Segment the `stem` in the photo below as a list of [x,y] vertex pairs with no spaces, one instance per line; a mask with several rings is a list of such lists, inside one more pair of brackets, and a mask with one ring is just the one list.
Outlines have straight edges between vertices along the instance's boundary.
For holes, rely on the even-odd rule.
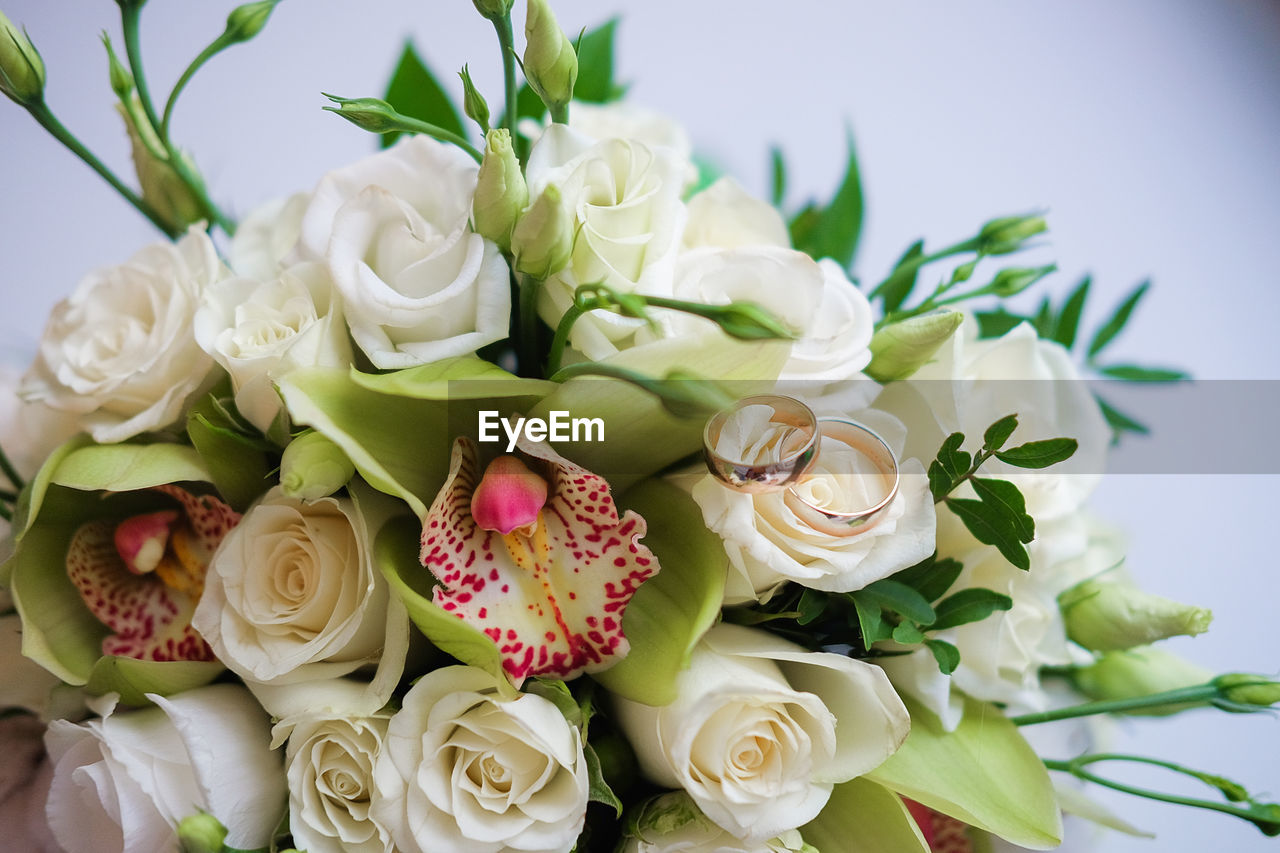
[[567,125],[569,120],[569,106],[566,102],[565,104],[560,104],[550,108],[550,111],[553,123],[563,124]]
[[398,116],[397,120],[401,127],[393,129],[421,133],[441,141],[453,144],[461,148],[478,163],[482,162],[483,154],[468,142],[465,138],[438,126],[421,120],[406,116]]
[[56,117],[44,102],[40,101],[26,106],[32,117],[54,137],[92,169],[118,192],[127,201],[161,231],[171,238],[175,238],[180,232],[172,227],[158,212],[154,207],[130,188],[77,139]]
[[995,455],[994,451],[989,452],[980,449],[974,456],[974,460],[969,470],[958,478],[944,496],[935,500],[935,504],[945,502],[955,490],[961,485],[975,476],[981,466]]
[[1195,702],[1208,702],[1221,696],[1221,690],[1212,683],[1127,699],[1109,700],[1085,703],[1069,707],[1011,717],[1010,721],[1019,726],[1036,724],[1080,717],[1137,710],[1165,705]]
[[519,316],[518,359],[521,375],[533,377],[540,375],[537,341],[538,337],[537,296],[543,281],[529,276],[522,276],[519,283],[519,299],[518,312]]
[[896,276],[905,272],[913,272],[930,263],[958,254],[977,251],[981,245],[978,237],[973,237],[928,254],[923,255],[897,267],[870,292],[872,298],[878,295],[889,282]]
[[162,139],[169,139],[169,127],[173,111],[180,95],[189,81],[199,69],[205,63],[225,47],[224,40],[220,37],[210,44],[192,61],[179,78],[167,100],[159,127],[159,134]]
[[23,479],[7,456],[2,447],[0,447],[0,473],[3,473],[15,490],[21,490],[25,484]]
[[560,368],[563,355],[573,324],[591,308],[580,308],[575,302],[563,315],[557,326],[547,359],[546,374],[555,374]]
[[4,519],[5,521],[12,522],[13,518],[12,510],[10,508],[0,505],[0,518]]
[[493,19],[494,25],[502,53],[504,73],[504,94],[505,106],[504,119],[514,147],[517,139],[517,94],[514,37],[510,13],[505,16]]

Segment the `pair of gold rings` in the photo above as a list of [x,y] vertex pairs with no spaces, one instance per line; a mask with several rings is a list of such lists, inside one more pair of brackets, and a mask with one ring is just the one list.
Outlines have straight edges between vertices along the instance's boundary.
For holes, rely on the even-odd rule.
[[[900,478],[897,458],[883,439],[872,430],[853,421],[837,417],[818,417],[807,405],[791,397],[776,395],[758,395],[744,398],[709,419],[703,432],[704,458],[711,474],[727,487],[743,493],[756,494],[783,491],[786,506],[813,529],[835,537],[855,536],[870,530],[897,496]],[[813,488],[802,488],[819,458],[824,438],[839,442],[863,458],[876,473],[855,473],[835,475],[824,471],[824,476],[878,477],[880,481],[861,491],[873,496],[884,495],[867,506],[837,507],[813,501]]]

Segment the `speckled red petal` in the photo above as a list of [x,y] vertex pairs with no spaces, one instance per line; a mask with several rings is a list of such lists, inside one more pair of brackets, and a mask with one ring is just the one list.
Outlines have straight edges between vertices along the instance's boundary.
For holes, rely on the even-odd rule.
[[434,592],[435,603],[481,629],[498,644],[506,671],[517,684],[533,674],[565,678],[606,668],[629,650],[621,628],[624,610],[639,585],[658,571],[658,561],[639,541],[646,531],[644,520],[631,511],[620,519],[605,480],[547,451],[535,453],[551,465],[551,493],[532,536],[503,535],[480,529],[470,514],[471,498],[479,478],[476,446],[465,438],[454,445],[449,478],[425,517],[420,559],[442,584]]
[[239,523],[242,516],[215,496],[207,495],[195,495],[178,486],[170,484],[154,487],[158,491],[175,499],[181,504],[191,531],[195,534],[194,540],[205,564],[228,531]]

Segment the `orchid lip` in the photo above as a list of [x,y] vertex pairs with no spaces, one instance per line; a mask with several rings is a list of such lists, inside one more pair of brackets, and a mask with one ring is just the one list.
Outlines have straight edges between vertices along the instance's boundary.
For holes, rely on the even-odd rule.
[[547,481],[527,467],[521,459],[513,455],[504,455],[495,458],[487,467],[472,497],[471,504],[472,515],[480,529],[497,532],[505,536],[518,530],[526,535],[531,534],[537,523],[539,513],[546,504],[548,493]]

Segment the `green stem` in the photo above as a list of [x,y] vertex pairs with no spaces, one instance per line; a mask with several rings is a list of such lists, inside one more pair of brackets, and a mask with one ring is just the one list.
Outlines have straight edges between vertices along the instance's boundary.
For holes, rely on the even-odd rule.
[[958,254],[977,251],[981,247],[981,242],[978,237],[973,237],[928,254],[923,255],[897,267],[871,291],[870,296],[874,299],[893,278],[905,272],[914,272],[926,265]]
[[23,479],[4,451],[0,446],[0,470],[13,486],[15,490],[21,490],[25,484]]
[[550,107],[550,111],[553,123],[563,124],[567,125],[569,121],[569,103],[561,104]]
[[1101,714],[1127,712],[1166,705],[1196,702],[1208,702],[1221,697],[1221,690],[1212,683],[1126,699],[1097,701],[1063,708],[1011,717],[1010,721],[1019,726],[1029,725]]
[[989,452],[980,449],[976,454],[973,462],[969,470],[958,478],[944,496],[935,500],[935,504],[946,501],[954,492],[961,485],[975,476],[981,466],[995,455],[994,451]]
[[543,282],[530,276],[521,276],[518,285],[519,301],[518,309],[519,321],[518,360],[521,375],[529,377],[542,376],[539,364],[537,298]]
[[483,154],[468,142],[464,137],[433,124],[407,116],[400,116],[398,120],[403,128],[396,128],[424,134],[443,142],[451,143],[461,148],[478,163],[482,162]]
[[13,519],[13,514],[11,509],[0,504],[0,518],[11,523]]
[[173,238],[180,233],[164,220],[157,210],[129,187],[74,136],[56,117],[43,101],[26,106],[32,117],[54,137],[92,169],[119,193],[128,202],[168,237]]
[[226,47],[224,38],[219,37],[202,51],[188,66],[175,84],[166,102],[162,118],[159,127],[159,134],[162,139],[169,139],[169,128],[173,111],[180,95],[189,81],[200,68],[211,58]]
[[504,94],[505,106],[504,119],[514,147],[517,140],[517,125],[518,93],[516,82],[516,71],[514,37],[510,13],[502,17],[493,19],[502,54],[504,74]]
[[576,303],[567,310],[558,323],[548,356],[546,370],[547,375],[556,373],[560,369],[563,356],[573,324],[591,308],[580,308]]

